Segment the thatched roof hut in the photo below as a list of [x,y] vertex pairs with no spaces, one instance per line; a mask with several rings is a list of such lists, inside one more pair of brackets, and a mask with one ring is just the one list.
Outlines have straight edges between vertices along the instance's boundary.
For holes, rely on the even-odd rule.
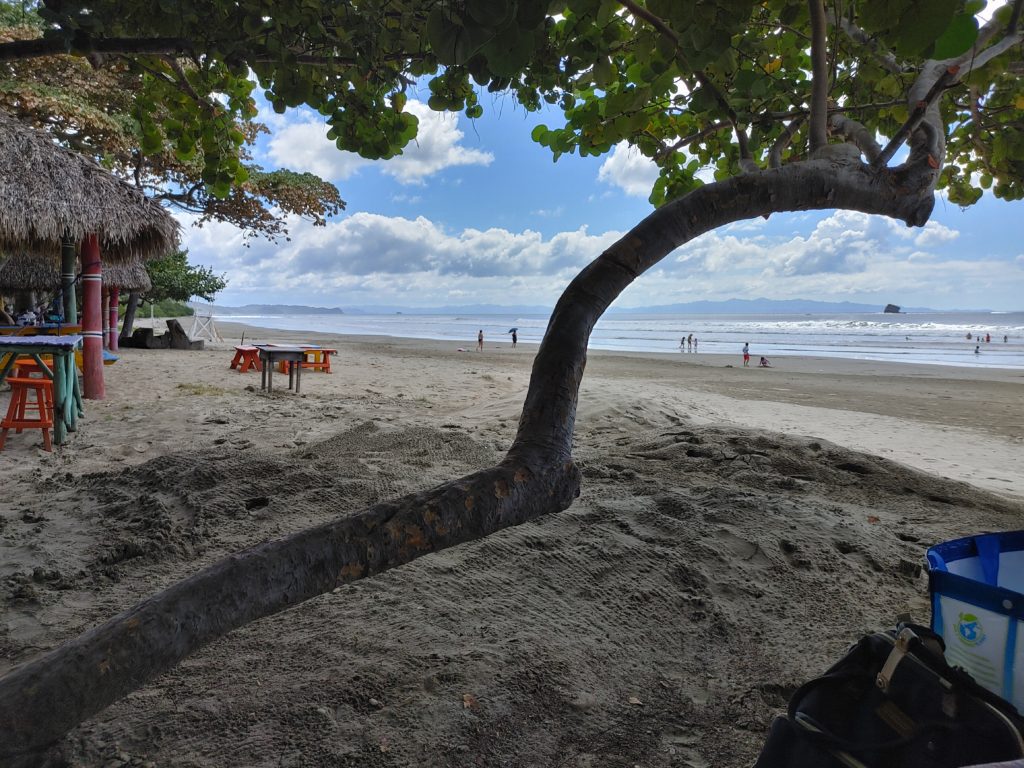
[[[60,287],[61,279],[59,258],[55,256],[33,255],[22,252],[17,252],[0,261],[0,293],[11,293],[17,291],[46,291],[54,294]],[[130,262],[115,264],[102,264],[102,277],[104,285],[130,291],[147,292],[152,286],[149,275],[141,261],[135,260]]]
[[30,255],[20,251],[6,257],[0,256],[0,293],[7,294],[19,291],[54,291],[60,287],[61,279],[58,258]]
[[35,254],[59,253],[62,239],[67,234],[77,243],[89,234],[98,234],[103,262],[112,263],[145,260],[166,255],[178,245],[179,227],[169,213],[134,187],[105,170],[90,159],[59,146],[44,132],[28,127],[0,111],[0,247],[9,252],[26,251]]
[[141,261],[137,260],[122,264],[103,264],[102,279],[105,286],[115,287],[123,291],[136,291],[144,294],[152,288],[152,284],[149,274]]

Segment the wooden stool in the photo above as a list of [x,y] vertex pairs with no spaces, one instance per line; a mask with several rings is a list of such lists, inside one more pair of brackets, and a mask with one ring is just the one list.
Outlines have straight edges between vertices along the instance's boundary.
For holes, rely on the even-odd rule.
[[[0,422],[0,450],[2,450],[9,430],[14,428],[17,435],[24,429],[42,429],[44,450],[52,451],[49,429],[53,427],[53,412],[52,381],[44,378],[18,378],[8,377],[7,381],[11,388],[11,399],[6,416]],[[28,395],[30,391],[35,393],[35,402],[29,401]],[[35,418],[29,418],[27,412],[30,408],[35,411]]]

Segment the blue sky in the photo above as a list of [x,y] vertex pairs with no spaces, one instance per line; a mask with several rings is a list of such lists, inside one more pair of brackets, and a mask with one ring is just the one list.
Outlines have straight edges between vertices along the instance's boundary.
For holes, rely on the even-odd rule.
[[[195,229],[189,216],[179,215],[191,261],[227,275],[229,283],[216,302],[230,306],[252,303],[302,304],[345,308],[372,305],[416,307],[480,304],[551,306],[574,274],[652,210],[646,199],[656,174],[648,160],[620,146],[602,158],[563,157],[553,164],[550,151],[530,141],[530,130],[539,123],[557,124],[558,114],[528,114],[509,98],[482,93],[483,119],[432,113],[410,93],[410,107],[420,118],[420,138],[398,158],[373,163],[335,149],[318,114],[300,110],[278,115],[265,108],[260,116],[272,131],[257,147],[256,160],[265,167],[313,172],[336,183],[348,208],[322,228],[297,220],[290,222],[290,241],[245,240],[236,228],[216,223]],[[676,251],[634,283],[615,303],[620,309],[701,300],[769,298],[859,302],[952,309],[1024,310],[1024,202],[1005,203],[988,196],[966,211],[940,197],[931,221],[924,229],[910,229],[898,222],[851,212],[785,214],[740,223],[706,234]]]

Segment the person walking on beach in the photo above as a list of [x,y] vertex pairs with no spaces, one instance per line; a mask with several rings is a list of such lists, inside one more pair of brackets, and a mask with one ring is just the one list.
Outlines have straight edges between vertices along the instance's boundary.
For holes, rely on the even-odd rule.
[[748,368],[750,359],[749,350],[749,342],[745,342],[742,349],[743,355],[743,366]]
[[482,353],[484,344],[484,337],[482,329],[478,330],[477,345],[477,351]]
[[516,348],[517,342],[517,334],[516,330],[513,330],[511,335],[512,347],[512,348]]

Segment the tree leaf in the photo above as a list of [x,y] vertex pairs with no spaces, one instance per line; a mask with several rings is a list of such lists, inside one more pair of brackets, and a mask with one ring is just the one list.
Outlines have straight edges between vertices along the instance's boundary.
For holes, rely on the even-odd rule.
[[977,39],[978,33],[977,21],[974,16],[961,14],[954,17],[949,26],[936,41],[932,57],[939,60],[956,57],[970,49]]

